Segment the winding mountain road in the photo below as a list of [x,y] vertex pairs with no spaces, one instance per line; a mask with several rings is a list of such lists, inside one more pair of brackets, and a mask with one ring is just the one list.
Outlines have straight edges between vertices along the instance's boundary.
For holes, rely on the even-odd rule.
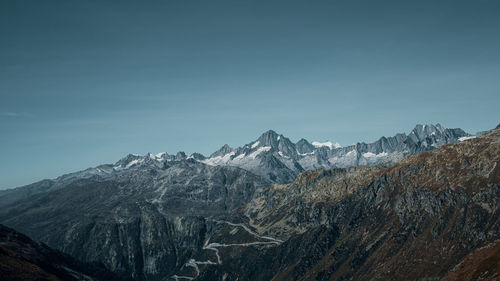
[[217,258],[216,262],[211,260],[203,261],[198,261],[192,258],[182,266],[187,267],[191,267],[195,269],[195,275],[191,277],[192,276],[185,276],[175,275],[171,276],[171,279],[175,279],[176,281],[180,281],[181,279],[188,280],[194,280],[199,276],[200,272],[199,265],[213,265],[222,264],[222,258],[219,251],[219,248],[230,247],[246,247],[260,245],[280,245],[284,241],[272,237],[259,235],[259,234],[255,232],[245,225],[241,223],[234,223],[227,221],[221,220],[217,220],[216,223],[222,224],[226,224],[233,227],[237,227],[241,228],[251,235],[259,239],[270,240],[268,241],[256,241],[244,243],[233,243],[227,244],[214,242],[210,243],[210,239],[207,239],[202,249],[214,251]]

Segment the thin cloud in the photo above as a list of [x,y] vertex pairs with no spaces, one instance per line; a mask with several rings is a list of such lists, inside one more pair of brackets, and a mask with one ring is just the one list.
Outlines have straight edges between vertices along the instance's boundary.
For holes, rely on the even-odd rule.
[[13,118],[22,117],[26,117],[31,116],[31,114],[24,112],[20,112],[4,111],[5,112],[1,112],[0,115],[3,117]]

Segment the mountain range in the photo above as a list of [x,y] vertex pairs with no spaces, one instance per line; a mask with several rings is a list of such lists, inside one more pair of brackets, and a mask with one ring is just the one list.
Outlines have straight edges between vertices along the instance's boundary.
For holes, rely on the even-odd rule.
[[444,129],[439,123],[435,125],[418,125],[408,134],[398,134],[392,137],[382,137],[374,143],[360,143],[344,147],[337,143],[328,142],[309,142],[303,138],[295,144],[282,135],[270,130],[261,135],[258,139],[244,146],[233,149],[226,145],[214,153],[208,158],[198,158],[202,162],[209,165],[235,166],[245,169],[278,183],[287,183],[293,181],[298,174],[306,170],[325,169],[337,167],[345,167],[365,165],[370,166],[389,165],[397,162],[407,155],[414,154],[429,150],[445,144],[452,143],[465,139],[472,136],[459,129]]
[[[197,153],[129,155],[112,164],[108,164],[25,186],[0,192],[0,222],[83,262],[100,262],[115,274],[140,280],[439,280],[446,277],[453,278],[461,268],[469,274],[489,274],[488,278],[497,276],[499,227],[500,170],[497,166],[500,148],[500,127],[477,137],[458,129],[446,129],[438,125],[417,125],[410,133],[381,138],[372,144],[360,143],[345,147],[329,142],[312,142],[302,139],[295,143],[273,131],[267,131],[256,140],[236,149],[226,145],[207,157]],[[460,262],[469,257],[477,266],[463,269]],[[493,263],[479,257],[475,251],[482,251],[493,257]]]
[[439,124],[435,125],[417,125],[409,134],[399,133],[392,137],[382,137],[375,142],[366,144],[362,142],[344,147],[337,143],[327,142],[312,142],[302,139],[295,143],[286,137],[271,130],[265,132],[258,139],[238,148],[232,148],[226,144],[208,157],[198,153],[194,153],[188,156],[182,151],[172,155],[165,152],[144,155],[130,154],[121,159],[114,164],[107,164],[68,174],[52,180],[45,180],[23,187],[23,191],[12,189],[5,191],[0,191],[0,207],[4,200],[16,200],[16,196],[12,194],[2,200],[2,194],[14,193],[18,196],[28,196],[32,194],[60,188],[75,180],[88,178],[113,179],[125,173],[146,167],[158,168],[190,159],[212,166],[229,166],[242,168],[275,183],[291,183],[299,173],[308,170],[366,165],[368,166],[389,165],[397,162],[408,155],[430,150],[442,145],[468,139],[474,136],[459,129],[444,128]]

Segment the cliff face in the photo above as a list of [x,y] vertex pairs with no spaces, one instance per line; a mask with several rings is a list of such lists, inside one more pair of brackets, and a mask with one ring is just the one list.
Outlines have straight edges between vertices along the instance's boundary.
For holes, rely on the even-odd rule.
[[[500,188],[500,128],[483,136],[410,157],[389,168],[366,168],[362,167],[302,173],[294,183],[287,185],[274,185],[256,195],[254,199],[230,218],[234,222],[244,223],[263,236],[268,236],[285,241],[271,245],[260,245],[250,248],[225,247],[220,253],[223,257],[223,265],[208,268],[198,277],[203,280],[215,280],[225,276],[227,280],[440,280],[453,269],[460,268],[460,262],[470,253],[500,238],[499,208]],[[492,250],[490,260],[480,261],[472,271],[490,278],[498,273],[498,254]],[[224,239],[233,239],[229,230],[222,230]],[[454,280],[451,272],[447,280]]]

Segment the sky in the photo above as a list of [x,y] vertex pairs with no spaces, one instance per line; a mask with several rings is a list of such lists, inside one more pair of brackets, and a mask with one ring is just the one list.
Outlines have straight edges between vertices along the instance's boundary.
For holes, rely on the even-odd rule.
[[208,155],[226,143],[234,147],[249,143],[266,130],[272,129],[296,141],[302,138],[319,141],[330,140],[345,145],[363,141],[372,142],[381,137],[409,131],[417,124],[439,123],[446,127],[459,127],[472,133],[493,128],[500,122],[500,1],[472,0],[410,0],[281,1],[159,0],[132,1],[88,0],[1,0],[0,5],[0,181],[0,189],[19,186],[105,163],[113,163],[129,153],[166,152],[199,152]]

